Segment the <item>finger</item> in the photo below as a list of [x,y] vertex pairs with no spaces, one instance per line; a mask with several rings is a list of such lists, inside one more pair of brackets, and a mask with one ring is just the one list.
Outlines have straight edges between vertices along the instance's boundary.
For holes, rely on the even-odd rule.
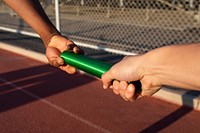
[[114,88],[113,91],[116,95],[119,95],[119,91],[116,91]]
[[119,92],[119,88],[120,84],[119,86],[119,81],[115,80],[113,82],[113,87],[112,88],[114,93],[118,95],[121,94]]
[[64,64],[64,60],[63,62],[62,58],[60,58],[59,54],[60,56],[60,51],[57,49],[53,47],[47,47],[46,52],[46,56],[49,61],[49,64],[53,66],[59,67],[59,66]]
[[104,73],[101,78],[102,80],[104,90],[105,89],[109,88],[110,85],[111,87],[113,79],[110,71],[109,71],[105,73]]
[[84,54],[84,51],[78,47],[77,46],[73,48],[73,52],[75,53]]
[[76,68],[73,67],[69,65],[65,65],[67,66],[60,66],[59,68],[64,71],[70,74],[74,74],[76,72]]
[[73,43],[69,44],[66,45],[66,50],[73,50],[76,46],[77,48],[77,45]]
[[67,44],[66,47],[65,51],[66,50],[73,51],[75,53],[84,54],[84,51],[75,44],[73,43],[69,44]]
[[64,65],[64,60],[60,57],[59,57],[55,60],[57,60],[57,62],[60,66],[63,65]]
[[121,95],[125,95],[126,90],[128,86],[128,83],[124,81],[122,81],[119,83],[120,89],[121,90],[119,90]]
[[121,81],[119,87],[120,85],[119,92],[120,94],[123,99],[127,101],[128,100],[125,96],[125,93],[128,86],[128,83],[124,81]]
[[62,58],[58,57],[54,56],[56,57],[53,57],[49,58],[49,61],[50,65],[57,67],[59,67],[64,64],[64,60]]
[[135,86],[133,84],[129,84],[125,93],[125,99],[126,97],[129,101],[133,101],[134,100],[133,97],[135,93]]

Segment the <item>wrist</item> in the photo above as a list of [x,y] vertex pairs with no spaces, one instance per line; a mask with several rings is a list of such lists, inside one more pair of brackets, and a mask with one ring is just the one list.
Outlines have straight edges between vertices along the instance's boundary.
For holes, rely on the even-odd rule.
[[164,85],[166,84],[167,74],[168,68],[170,64],[169,65],[166,61],[167,58],[169,58],[169,51],[168,47],[161,47],[163,48],[158,48],[154,50],[150,51],[143,55],[142,69],[144,73],[144,77],[148,78],[149,85],[154,86],[159,86]]
[[48,45],[51,41],[54,36],[61,35],[59,32],[55,31],[56,32],[52,32],[40,35],[40,36],[42,40],[45,45],[46,48]]

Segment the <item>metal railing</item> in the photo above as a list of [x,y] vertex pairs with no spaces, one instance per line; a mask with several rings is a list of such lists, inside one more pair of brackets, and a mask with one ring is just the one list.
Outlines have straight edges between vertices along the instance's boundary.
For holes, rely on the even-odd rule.
[[[51,20],[61,32],[64,35],[70,38],[80,45],[87,47],[108,51],[121,54],[133,54],[143,53],[162,46],[184,43],[200,42],[200,0],[92,0],[94,1],[86,0],[43,0],[41,2],[46,12]],[[28,25],[27,25],[11,10],[4,4],[0,1],[0,26],[14,29],[19,32],[23,31],[29,32],[33,32]]]

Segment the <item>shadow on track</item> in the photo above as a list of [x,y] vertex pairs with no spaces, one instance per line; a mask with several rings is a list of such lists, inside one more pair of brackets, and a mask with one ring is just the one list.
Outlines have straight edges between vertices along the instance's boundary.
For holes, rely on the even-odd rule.
[[37,100],[37,99],[34,98],[28,95],[19,89],[22,89],[31,93],[41,98],[43,98],[57,94],[74,88],[88,83],[93,81],[96,79],[90,78],[90,77],[78,74],[72,75],[68,75],[67,73],[63,72],[60,70],[52,67],[48,65],[43,65],[41,66],[33,67],[5,73],[0,74],[1,79],[0,80],[0,112],[8,111],[9,110]]

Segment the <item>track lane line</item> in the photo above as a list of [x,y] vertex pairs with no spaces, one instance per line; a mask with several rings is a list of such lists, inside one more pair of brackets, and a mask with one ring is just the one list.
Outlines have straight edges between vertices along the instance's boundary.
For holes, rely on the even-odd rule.
[[55,109],[75,119],[85,124],[98,130],[103,132],[104,133],[112,133],[112,132],[108,130],[93,123],[81,117],[76,115],[69,111],[64,109],[64,108],[58,106],[38,96],[30,92],[23,89],[22,87],[18,86],[15,84],[6,80],[6,79],[0,77],[0,81],[6,83],[6,84],[16,88],[18,90],[24,93],[25,93],[30,96],[42,102]]

